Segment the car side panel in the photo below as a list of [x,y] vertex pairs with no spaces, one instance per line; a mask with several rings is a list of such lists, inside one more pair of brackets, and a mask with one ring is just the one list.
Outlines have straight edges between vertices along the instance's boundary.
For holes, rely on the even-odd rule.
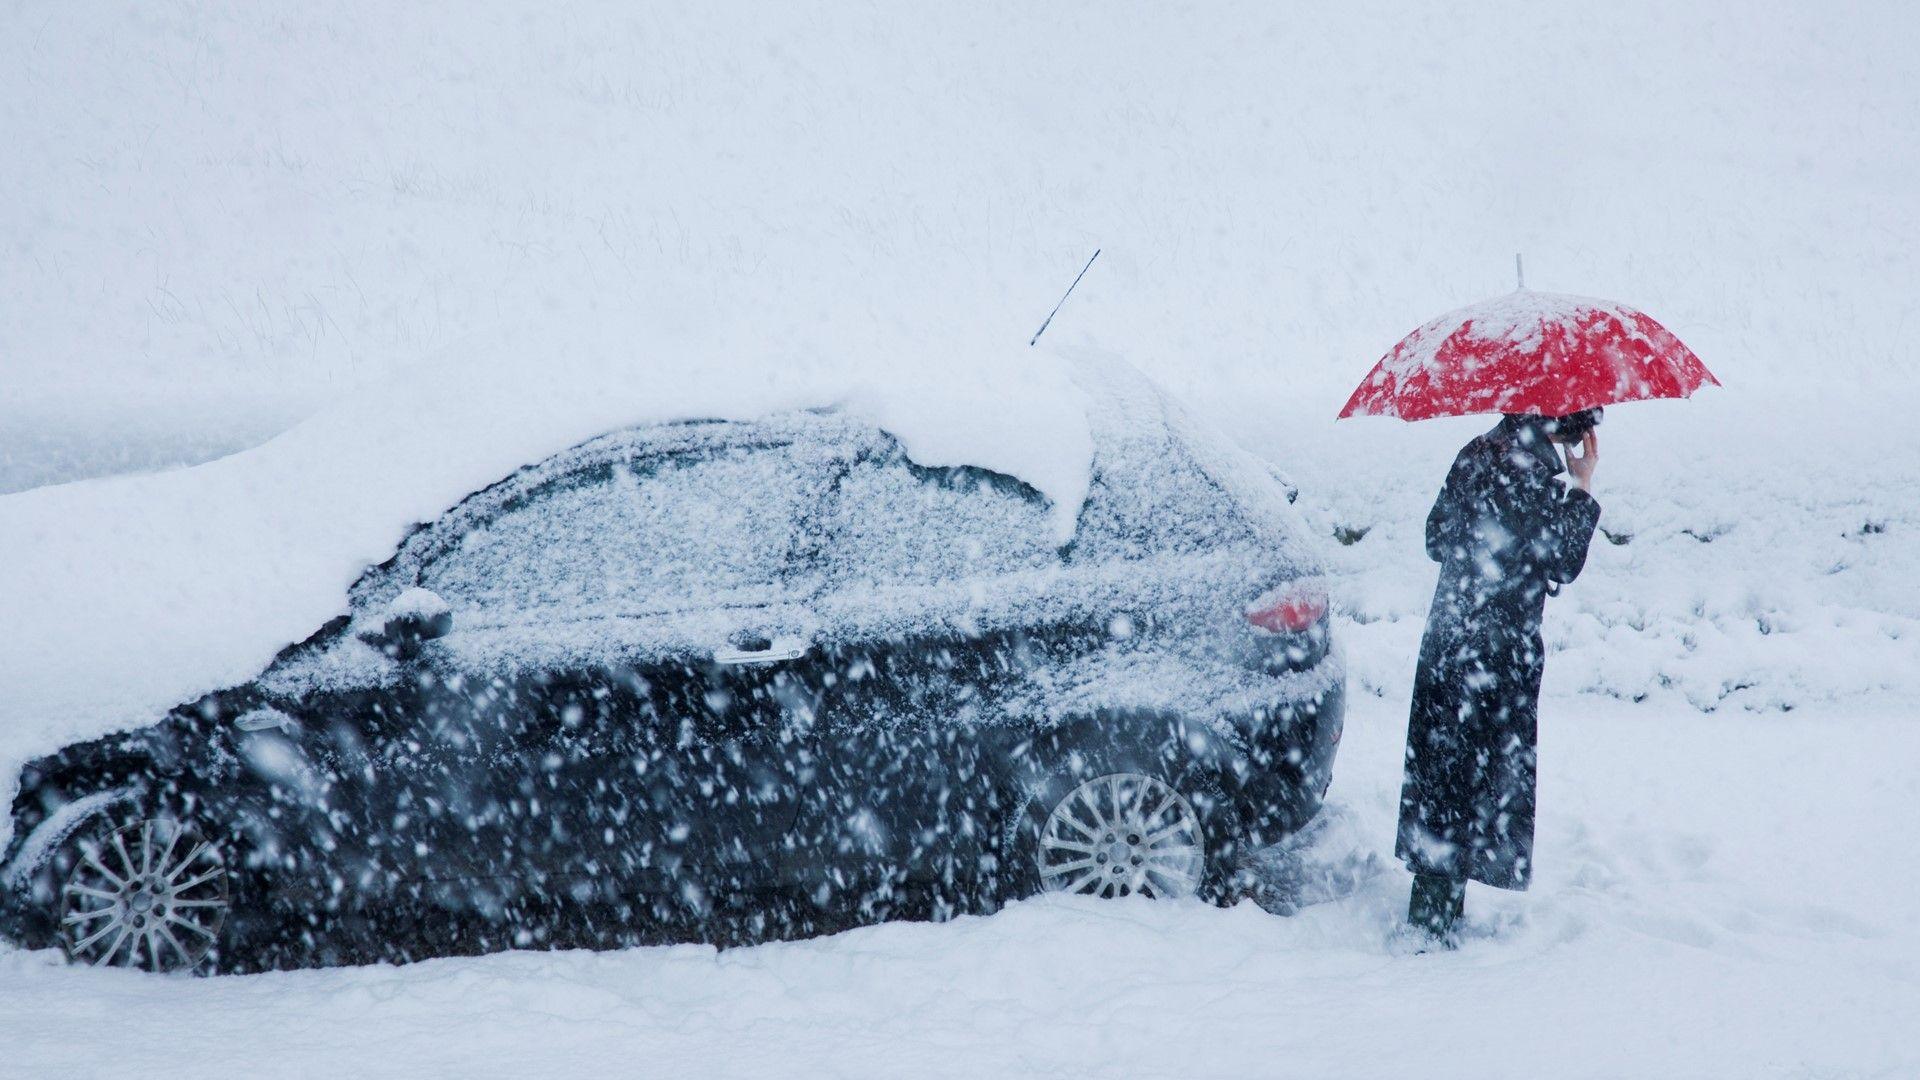
[[1030,718],[1005,712],[1006,691],[1072,644],[1072,633],[1042,629],[972,636],[928,637],[825,649],[813,671],[818,703],[798,747],[805,760],[788,865],[793,879],[813,891],[908,878],[953,887],[994,872],[1003,822],[1020,799],[1003,766],[1012,748],[1030,736]]

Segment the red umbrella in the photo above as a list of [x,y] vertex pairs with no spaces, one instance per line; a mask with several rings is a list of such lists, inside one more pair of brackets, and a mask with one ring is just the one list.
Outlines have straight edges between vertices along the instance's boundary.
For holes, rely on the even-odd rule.
[[1483,413],[1525,413],[1554,416],[1632,400],[1686,397],[1705,383],[1720,384],[1695,354],[1649,315],[1610,301],[1521,290],[1443,315],[1408,335],[1378,363],[1348,401],[1339,416],[1380,415],[1412,420]]

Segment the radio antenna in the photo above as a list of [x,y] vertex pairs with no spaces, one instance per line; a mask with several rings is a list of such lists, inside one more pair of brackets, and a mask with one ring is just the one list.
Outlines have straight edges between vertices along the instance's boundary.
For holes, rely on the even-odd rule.
[[1050,324],[1052,319],[1057,313],[1101,252],[1098,247],[1072,283],[1032,337],[1029,342],[1030,347],[1034,345]]

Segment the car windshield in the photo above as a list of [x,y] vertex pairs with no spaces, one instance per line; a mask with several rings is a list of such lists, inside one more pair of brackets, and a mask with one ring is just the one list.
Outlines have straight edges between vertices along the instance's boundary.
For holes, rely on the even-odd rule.
[[420,583],[485,623],[535,612],[561,617],[585,618],[771,602],[792,587],[796,530],[804,509],[821,488],[816,466],[803,461],[793,445],[725,447],[597,464],[548,482],[510,501],[503,510],[477,525],[421,571]]

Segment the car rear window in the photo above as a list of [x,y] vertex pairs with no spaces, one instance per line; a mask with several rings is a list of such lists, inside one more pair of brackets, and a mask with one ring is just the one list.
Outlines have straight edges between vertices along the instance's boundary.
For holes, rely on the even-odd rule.
[[421,571],[421,583],[458,607],[504,613],[538,610],[585,617],[772,602],[790,587],[799,521],[825,483],[824,465],[803,459],[792,445],[730,447],[603,463],[540,485],[473,528]]
[[1097,461],[1074,550],[1076,559],[1140,558],[1173,553],[1194,554],[1249,542],[1256,538],[1247,518],[1248,508],[1199,467],[1181,443],[1160,433],[1157,437],[1137,433]]
[[829,580],[838,585],[921,585],[962,581],[978,575],[1046,566],[1056,561],[1046,500],[1033,489],[1012,478],[977,468],[929,468],[916,466],[897,450],[855,462],[841,479],[825,512],[825,559]]

